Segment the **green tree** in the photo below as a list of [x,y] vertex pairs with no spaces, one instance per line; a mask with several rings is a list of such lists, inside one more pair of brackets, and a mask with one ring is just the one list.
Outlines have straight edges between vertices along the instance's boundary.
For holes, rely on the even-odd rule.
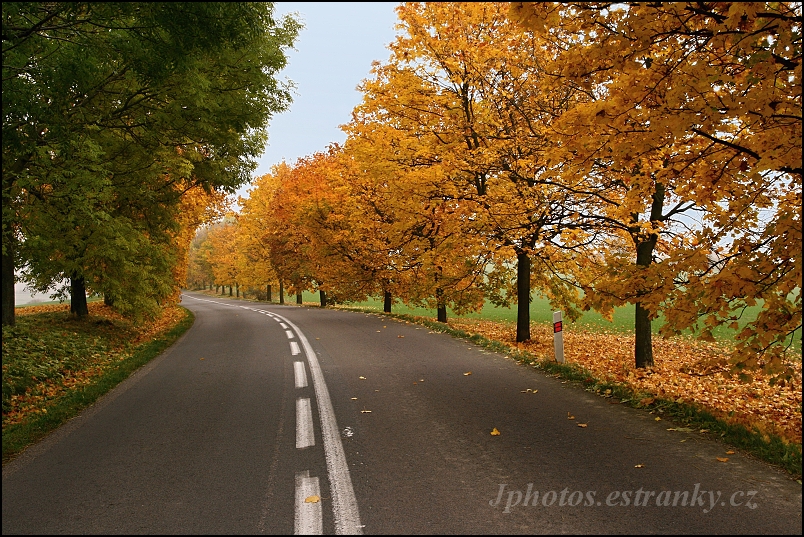
[[[292,17],[274,21],[272,3],[105,3],[83,2],[21,3],[3,3],[3,219],[3,324],[13,324],[14,267],[22,268],[25,280],[42,290],[67,277],[80,294],[80,281],[96,292],[112,291],[134,303],[136,294],[151,293],[154,304],[170,294],[170,265],[177,262],[168,240],[177,227],[177,209],[183,192],[193,187],[231,192],[248,180],[267,138],[267,122],[273,114],[288,108],[291,84],[279,82],[276,75],[286,63],[285,50],[293,44],[300,26]],[[139,284],[122,287],[123,280]]]

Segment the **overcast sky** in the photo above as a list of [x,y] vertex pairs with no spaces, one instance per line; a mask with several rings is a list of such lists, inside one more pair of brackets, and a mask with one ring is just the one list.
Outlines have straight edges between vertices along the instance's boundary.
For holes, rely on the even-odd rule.
[[[269,126],[269,141],[255,174],[259,176],[269,172],[271,167],[283,161],[293,164],[297,159],[326,149],[331,142],[345,142],[345,135],[338,127],[350,121],[353,108],[361,102],[361,95],[355,88],[363,80],[369,77],[372,61],[385,62],[389,56],[387,45],[394,40],[396,19],[395,2],[277,2],[275,14],[297,13],[305,27],[300,33],[294,50],[290,50],[288,66],[280,74],[280,79],[289,79],[296,83],[296,94],[289,110],[274,117]],[[241,189],[240,195],[244,195],[246,189]]]

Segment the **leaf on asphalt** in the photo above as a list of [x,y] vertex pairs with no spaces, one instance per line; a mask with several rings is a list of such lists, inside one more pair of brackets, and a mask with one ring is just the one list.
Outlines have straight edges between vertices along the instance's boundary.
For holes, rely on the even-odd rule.
[[472,375],[472,372],[470,371],[468,372],[466,372],[462,375],[467,376]]
[[366,377],[362,376],[359,376],[359,379],[362,380],[366,380]]
[[319,503],[321,498],[317,495],[313,495],[305,498],[304,502],[307,503]]
[[726,462],[730,459],[727,457],[717,457],[716,459],[720,462]]
[[501,434],[499,430],[495,427],[491,432],[490,434],[493,436],[498,436]]
[[656,416],[655,421],[661,421],[661,417],[657,417]]
[[356,400],[359,398],[355,397],[352,397],[351,400]]
[[361,410],[361,413],[370,413],[373,411],[369,410]]
[[[754,425],[764,433],[781,435],[788,441],[800,444],[802,427],[801,410],[801,361],[795,352],[790,355],[795,375],[785,384],[770,384],[767,377],[755,374],[752,382],[742,382],[737,375],[728,375],[728,357],[731,352],[728,342],[717,344],[669,338],[654,341],[655,374],[645,375],[635,372],[633,362],[633,336],[606,330],[564,332],[566,363],[579,365],[591,371],[602,381],[613,381],[625,383],[635,392],[645,394],[635,398],[636,402],[646,397],[663,398],[681,403],[697,403],[731,423],[746,425],[750,430]],[[456,317],[449,322],[452,327],[513,346],[516,333],[516,324]],[[531,339],[524,348],[534,355],[551,354],[553,350],[553,336],[551,323],[532,326]]]
[[402,335],[399,335],[396,337],[400,338],[404,338],[406,336]]
[[727,451],[726,452],[727,455],[732,455],[736,453],[734,450],[729,450]]
[[633,467],[637,468],[642,468],[644,467],[643,464],[638,464]]
[[569,411],[567,414],[567,418],[570,420],[574,420],[575,418]]
[[582,428],[586,428],[587,426],[587,424],[585,423],[578,423],[577,426]]

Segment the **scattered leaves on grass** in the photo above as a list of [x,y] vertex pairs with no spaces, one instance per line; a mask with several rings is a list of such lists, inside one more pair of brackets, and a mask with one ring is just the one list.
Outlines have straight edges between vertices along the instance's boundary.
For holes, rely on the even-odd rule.
[[22,422],[30,415],[46,413],[53,400],[63,395],[69,390],[88,385],[116,364],[129,358],[135,346],[168,331],[184,318],[184,310],[177,306],[167,307],[157,319],[135,324],[101,302],[89,302],[89,316],[80,320],[70,316],[68,304],[24,307],[15,309],[19,318],[16,327],[3,329],[2,400],[2,428]]

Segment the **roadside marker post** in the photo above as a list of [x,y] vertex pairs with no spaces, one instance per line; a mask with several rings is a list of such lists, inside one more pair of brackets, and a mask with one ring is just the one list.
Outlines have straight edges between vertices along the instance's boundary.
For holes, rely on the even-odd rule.
[[555,358],[558,363],[564,363],[564,353],[563,330],[562,311],[553,312],[554,348]]

